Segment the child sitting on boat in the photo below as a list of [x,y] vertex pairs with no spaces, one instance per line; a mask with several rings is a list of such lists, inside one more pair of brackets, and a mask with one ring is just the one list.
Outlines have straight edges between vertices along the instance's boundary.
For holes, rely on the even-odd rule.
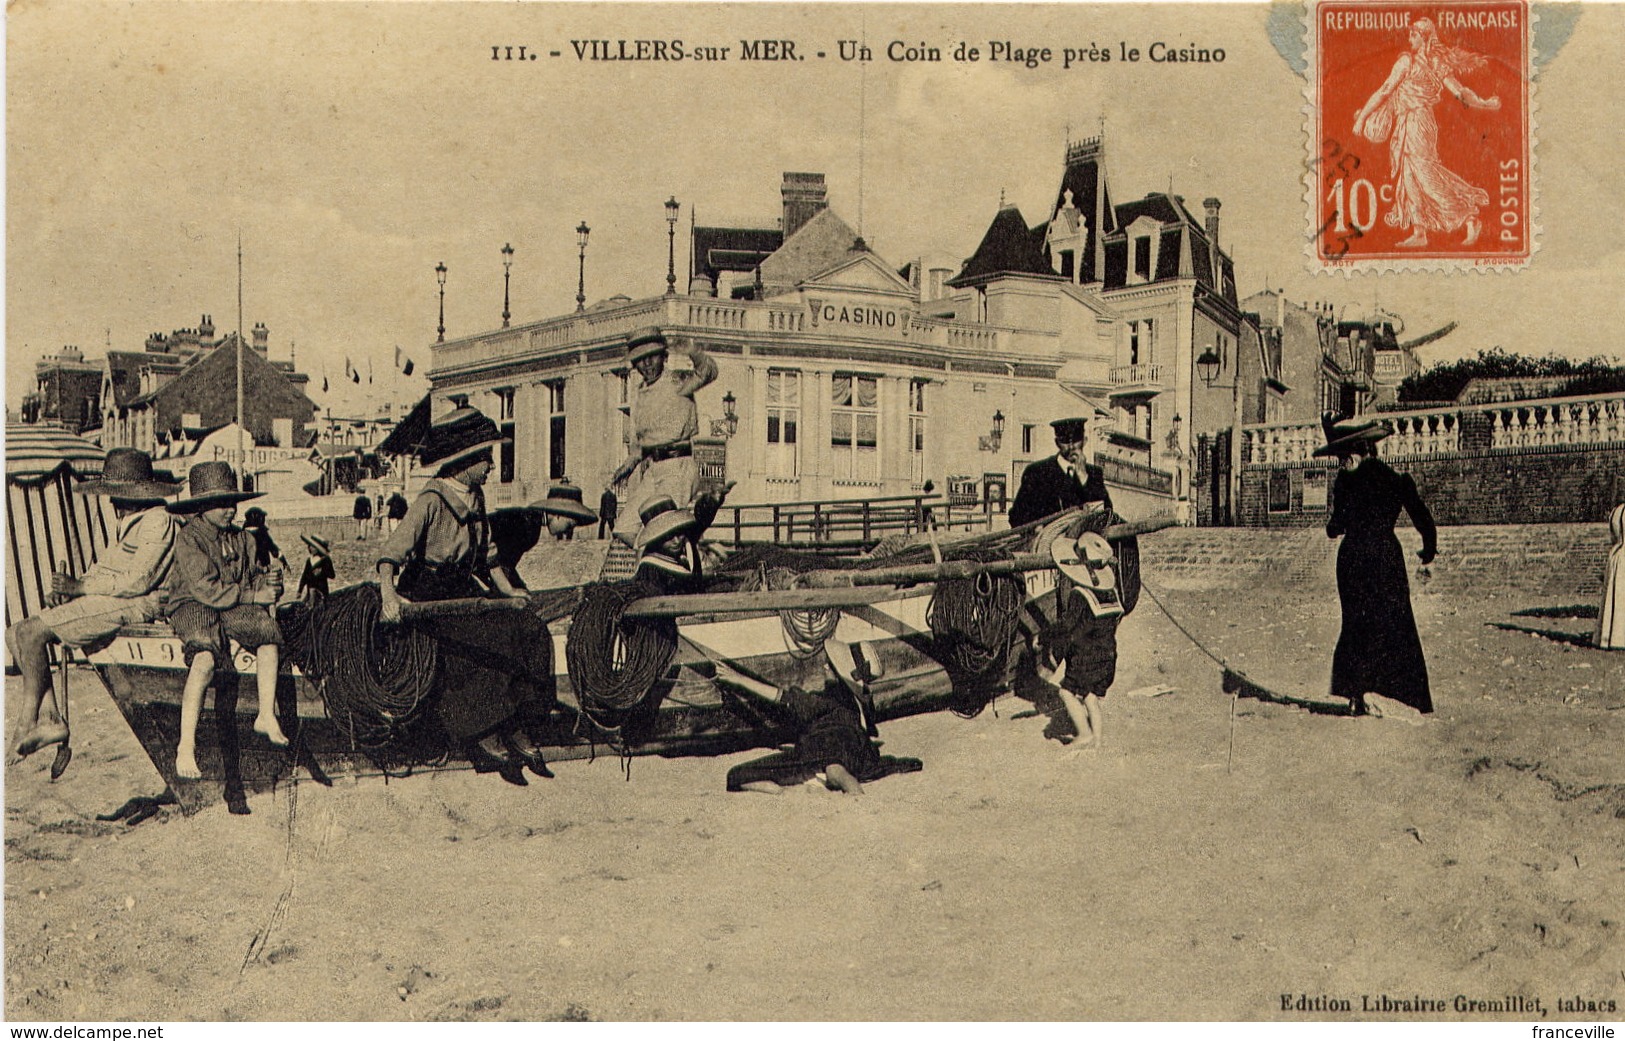
[[256,562],[254,541],[244,530],[233,525],[237,504],[263,494],[239,491],[236,472],[224,461],[194,464],[189,474],[189,496],[167,506],[169,512],[189,517],[176,536],[174,565],[169,586],[168,618],[180,640],[189,670],[183,691],[180,738],[176,755],[176,773],[183,778],[202,778],[195,754],[196,732],[204,695],[220,667],[232,668],[228,638],[256,653],[258,705],[254,728],[276,746],[289,744],[274,715],[281,632],[272,612],[283,588],[279,572],[262,569]]
[[117,519],[116,541],[103,557],[78,580],[65,572],[54,573],[51,607],[8,628],[6,635],[9,648],[22,673],[24,697],[7,760],[14,763],[42,748],[69,742],[69,725],[56,700],[67,696],[63,690],[46,705],[46,696],[52,693],[47,647],[54,642],[70,647],[95,648],[110,640],[122,625],[152,621],[160,612],[161,589],[169,573],[174,554],[175,523],[163,508],[164,500],[181,488],[167,473],[154,472],[149,454],[132,448],[114,448],[107,453],[102,474],[80,481],[76,489],[82,493],[109,497]]

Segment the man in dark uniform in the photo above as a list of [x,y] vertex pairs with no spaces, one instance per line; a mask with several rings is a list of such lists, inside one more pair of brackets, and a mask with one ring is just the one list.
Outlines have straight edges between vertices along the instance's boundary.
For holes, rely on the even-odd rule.
[[[1077,733],[1073,745],[1098,745],[1103,733],[1103,713],[1099,702],[1115,677],[1116,649],[1115,635],[1118,617],[1094,617],[1084,599],[1062,581],[1057,590],[1056,622],[1037,637],[1034,656],[1039,676],[1055,689]],[[1009,517],[1012,527],[1036,521],[1068,508],[1099,502],[1108,513],[1113,509],[1101,470],[1085,463],[1086,418],[1070,418],[1052,421],[1057,454],[1026,466]]]
[[1014,502],[1009,512],[1009,520],[1012,527],[1029,523],[1065,509],[1097,501],[1110,510],[1111,503],[1101,470],[1086,463],[1084,458],[1086,421],[1083,417],[1052,421],[1057,454],[1035,462],[1025,468]]

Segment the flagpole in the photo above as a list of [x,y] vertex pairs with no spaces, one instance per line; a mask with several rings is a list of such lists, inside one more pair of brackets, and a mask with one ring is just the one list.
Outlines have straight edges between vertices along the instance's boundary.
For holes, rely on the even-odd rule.
[[236,421],[238,428],[238,466],[240,477],[246,476],[246,459],[244,421],[244,382],[243,373],[244,361],[242,328],[243,306],[242,250],[240,229],[239,227],[237,247],[237,336],[235,365],[236,373]]

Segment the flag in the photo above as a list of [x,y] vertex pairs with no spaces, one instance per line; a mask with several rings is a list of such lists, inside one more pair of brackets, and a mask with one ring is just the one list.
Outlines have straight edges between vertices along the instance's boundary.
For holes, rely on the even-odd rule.
[[345,377],[354,383],[359,384],[360,380],[360,374],[354,367],[350,359],[346,355],[345,362]]
[[328,393],[329,389],[328,377],[324,374],[323,382],[322,386],[322,390],[324,394]]
[[368,370],[367,381],[369,385],[373,383],[373,364],[369,356],[368,363]]
[[395,364],[398,371],[405,375],[410,376],[414,369],[414,364],[412,360],[404,354],[400,347],[396,344],[395,351]]

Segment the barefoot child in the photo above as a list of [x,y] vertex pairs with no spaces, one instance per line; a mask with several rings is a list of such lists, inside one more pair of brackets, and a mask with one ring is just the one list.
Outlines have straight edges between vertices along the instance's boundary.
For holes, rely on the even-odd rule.
[[175,523],[162,506],[181,486],[153,470],[149,454],[135,449],[117,448],[108,451],[101,475],[79,482],[76,491],[110,497],[117,519],[116,539],[100,561],[78,580],[63,572],[53,574],[52,606],[11,626],[5,637],[22,674],[24,698],[10,742],[6,761],[14,763],[44,747],[69,741],[69,728],[52,693],[47,647],[54,642],[73,647],[100,647],[125,624],[151,621],[160,615],[160,591],[172,566]]
[[204,462],[191,467],[188,497],[167,506],[171,513],[190,516],[177,535],[169,592],[169,619],[182,643],[189,671],[183,692],[180,742],[177,747],[176,770],[180,777],[194,779],[202,777],[195,755],[196,732],[204,695],[220,666],[232,668],[228,637],[256,653],[258,709],[253,728],[278,747],[288,743],[275,718],[274,710],[281,632],[270,610],[282,592],[280,574],[257,567],[253,539],[234,524],[237,504],[261,494],[239,492],[235,471],[225,462]]
[[1077,735],[1070,743],[1075,747],[1100,746],[1104,737],[1104,718],[1101,702],[1115,678],[1117,653],[1116,630],[1124,610],[1120,599],[1111,546],[1103,536],[1088,531],[1074,539],[1057,538],[1050,549],[1061,578],[1057,585],[1057,623],[1041,638],[1037,653],[1038,676],[1053,685]]

